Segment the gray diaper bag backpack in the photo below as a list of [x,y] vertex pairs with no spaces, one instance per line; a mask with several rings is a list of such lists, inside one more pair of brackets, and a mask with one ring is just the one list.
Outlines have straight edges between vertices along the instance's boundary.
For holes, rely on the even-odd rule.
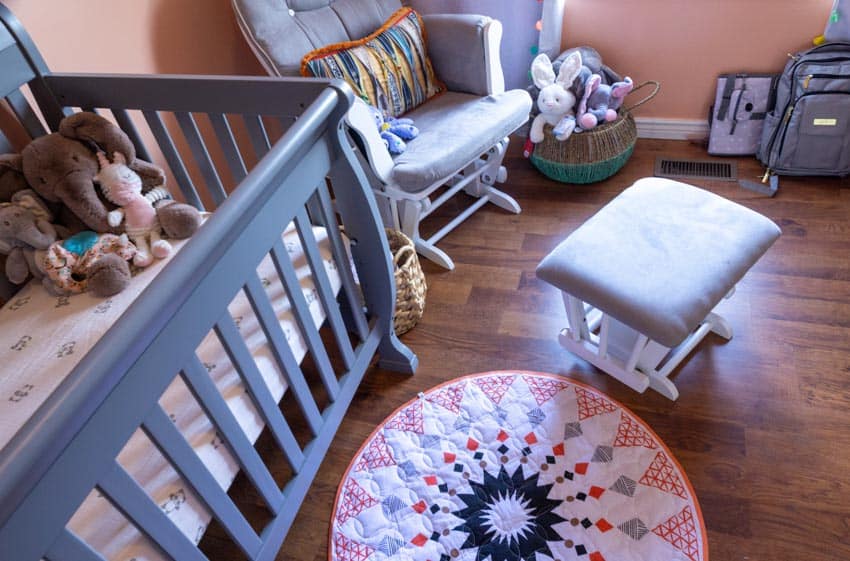
[[774,108],[776,91],[779,75],[775,74],[751,74],[737,73],[718,76],[715,100],[709,115],[710,130],[708,150],[709,155],[756,155],[760,146],[764,122],[769,111]]
[[768,168],[763,179],[775,190],[778,185],[777,175],[800,175],[843,176],[850,174],[850,43],[835,42],[824,44],[791,56],[776,86],[775,107],[765,118],[758,158]]

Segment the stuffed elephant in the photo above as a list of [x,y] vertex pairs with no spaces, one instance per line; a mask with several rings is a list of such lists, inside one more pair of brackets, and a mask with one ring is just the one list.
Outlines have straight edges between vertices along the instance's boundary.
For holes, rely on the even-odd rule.
[[[48,202],[61,203],[88,229],[101,233],[121,233],[122,228],[108,226],[108,214],[111,209],[101,197],[96,187],[94,178],[99,173],[99,163],[95,153],[102,151],[109,154],[120,153],[133,171],[141,177],[144,193],[165,186],[165,174],[161,168],[137,158],[134,146],[125,133],[113,123],[95,113],[81,112],[64,118],[60,123],[59,131],[35,139],[21,152],[23,173],[30,186]],[[197,210],[189,205],[165,201],[157,206],[158,219],[166,235],[177,238],[184,238],[194,233],[200,223],[200,216]],[[73,232],[83,229],[66,223]],[[67,223],[63,215],[62,222]]]
[[0,203],[10,202],[13,195],[18,192],[29,188],[24,177],[22,169],[22,157],[18,154],[2,154],[0,157]]
[[5,269],[7,278],[14,284],[20,284],[27,280],[30,273],[40,278],[42,273],[35,263],[34,254],[36,250],[46,250],[57,238],[56,229],[50,221],[52,217],[48,209],[32,190],[24,190],[13,194],[11,202],[0,203],[0,253],[7,255]]

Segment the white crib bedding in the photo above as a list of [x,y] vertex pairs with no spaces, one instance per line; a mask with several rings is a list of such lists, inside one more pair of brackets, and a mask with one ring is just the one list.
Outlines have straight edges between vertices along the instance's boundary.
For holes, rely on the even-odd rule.
[[[52,297],[38,284],[27,285],[0,312],[0,394],[9,406],[0,407],[0,448],[5,445],[79,361],[155,276],[165,263],[159,262],[140,273],[123,292],[105,301],[85,294],[64,298]],[[139,429],[118,457],[121,463],[188,538],[198,543],[212,515]],[[152,561],[164,558],[150,541],[144,537],[95,490],[89,496],[69,523],[69,527],[107,559],[114,561]],[[224,490],[228,488],[238,472],[238,465],[179,376],[159,399],[161,404]],[[265,425],[216,336],[211,331],[196,351],[249,439],[255,442]],[[262,330],[244,293],[240,292],[228,307],[273,397],[279,402],[286,390],[286,383],[275,362]],[[257,270],[269,296],[296,360],[301,362],[307,349],[272,261],[267,255]],[[294,265],[315,324],[320,327],[325,318],[296,230],[290,226],[284,233],[284,243]],[[334,293],[340,290],[340,281],[324,228],[315,227],[314,232]]]

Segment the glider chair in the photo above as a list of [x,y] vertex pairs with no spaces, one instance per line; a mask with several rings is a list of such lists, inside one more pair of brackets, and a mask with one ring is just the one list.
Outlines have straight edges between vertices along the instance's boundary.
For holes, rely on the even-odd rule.
[[[349,113],[347,122],[357,136],[371,172],[374,190],[387,226],[400,229],[412,239],[420,255],[450,270],[455,267],[450,257],[435,244],[488,202],[515,214],[522,210],[514,199],[494,186],[506,179],[506,169],[501,165],[510,135],[527,121],[533,101],[524,90],[505,90],[499,55],[502,27],[498,21],[479,15],[430,15],[421,17],[427,53],[440,91],[402,116],[412,118],[420,133],[399,156],[391,156],[365,103],[357,103]],[[389,19],[402,8],[400,0],[232,0],[236,18],[253,51],[271,76],[299,75],[304,55],[326,46],[359,40],[387,27]],[[475,201],[427,238],[420,236],[420,222],[462,190]],[[345,63],[329,67],[326,76],[351,79]],[[410,59],[427,66],[414,48],[404,51]],[[397,90],[410,98],[410,90]]]

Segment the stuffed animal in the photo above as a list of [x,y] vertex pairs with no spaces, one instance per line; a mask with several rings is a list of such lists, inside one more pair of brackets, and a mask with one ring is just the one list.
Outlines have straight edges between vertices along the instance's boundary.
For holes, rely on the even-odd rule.
[[[22,150],[22,169],[28,184],[48,202],[61,203],[83,224],[70,225],[70,219],[59,213],[59,221],[75,231],[86,228],[99,232],[121,233],[120,228],[110,226],[108,222],[109,209],[98,193],[93,181],[100,168],[95,153],[102,150],[108,154],[121,153],[127,165],[142,178],[143,192],[165,185],[165,174],[159,167],[136,158],[134,146],[123,131],[105,118],[91,112],[79,112],[60,121],[59,132],[36,138]],[[195,231],[200,223],[200,215],[194,207],[181,203],[155,205],[162,230],[170,237],[185,238]]]
[[23,175],[22,169],[21,156],[18,154],[2,154],[0,157],[0,203],[6,202],[10,202],[13,195],[18,192],[29,188]]
[[532,63],[531,72],[534,83],[541,90],[537,100],[537,105],[540,112],[533,120],[529,135],[530,140],[534,143],[540,143],[544,137],[543,128],[545,124],[551,125],[557,129],[556,138],[561,141],[567,140],[575,128],[574,108],[576,101],[576,97],[569,89],[574,80],[579,74],[582,64],[580,52],[574,52],[563,62],[556,77],[550,60],[546,54],[539,54]]
[[101,191],[105,197],[119,208],[108,213],[107,219],[110,227],[117,227],[124,221],[126,232],[137,248],[132,262],[139,267],[146,267],[153,262],[154,257],[161,259],[167,257],[172,251],[171,245],[160,237],[161,228],[153,204],[142,193],[142,179],[128,167],[125,157],[119,152],[114,152],[114,162],[110,162],[106,154],[98,151],[97,156],[101,168],[98,174],[93,177],[94,181],[100,185]]
[[36,264],[35,251],[47,249],[57,238],[57,231],[51,222],[52,215],[33,190],[25,189],[14,194],[9,202],[0,203],[0,252],[6,255],[5,273],[9,281],[15,284],[23,284],[31,273],[39,279],[42,275]]
[[87,291],[98,297],[108,297],[121,292],[131,281],[131,271],[128,263],[136,254],[136,247],[129,240],[127,234],[99,234],[89,231],[83,231],[65,240],[53,243],[44,251],[39,251],[36,260],[43,276],[43,284],[50,293],[57,295],[76,294]]
[[418,128],[414,126],[412,119],[406,118],[395,118],[391,117],[385,118],[382,112],[376,107],[368,105],[379,131],[382,139],[389,152],[394,155],[403,153],[406,149],[406,145],[405,141],[409,141],[417,137],[419,133]]
[[623,81],[608,85],[602,83],[602,77],[594,73],[589,79],[585,87],[585,94],[580,101],[578,109],[578,124],[582,130],[589,130],[604,122],[610,122],[616,120],[618,115],[617,110],[622,104],[627,94],[631,92],[634,86],[633,82],[630,77],[625,77]]

